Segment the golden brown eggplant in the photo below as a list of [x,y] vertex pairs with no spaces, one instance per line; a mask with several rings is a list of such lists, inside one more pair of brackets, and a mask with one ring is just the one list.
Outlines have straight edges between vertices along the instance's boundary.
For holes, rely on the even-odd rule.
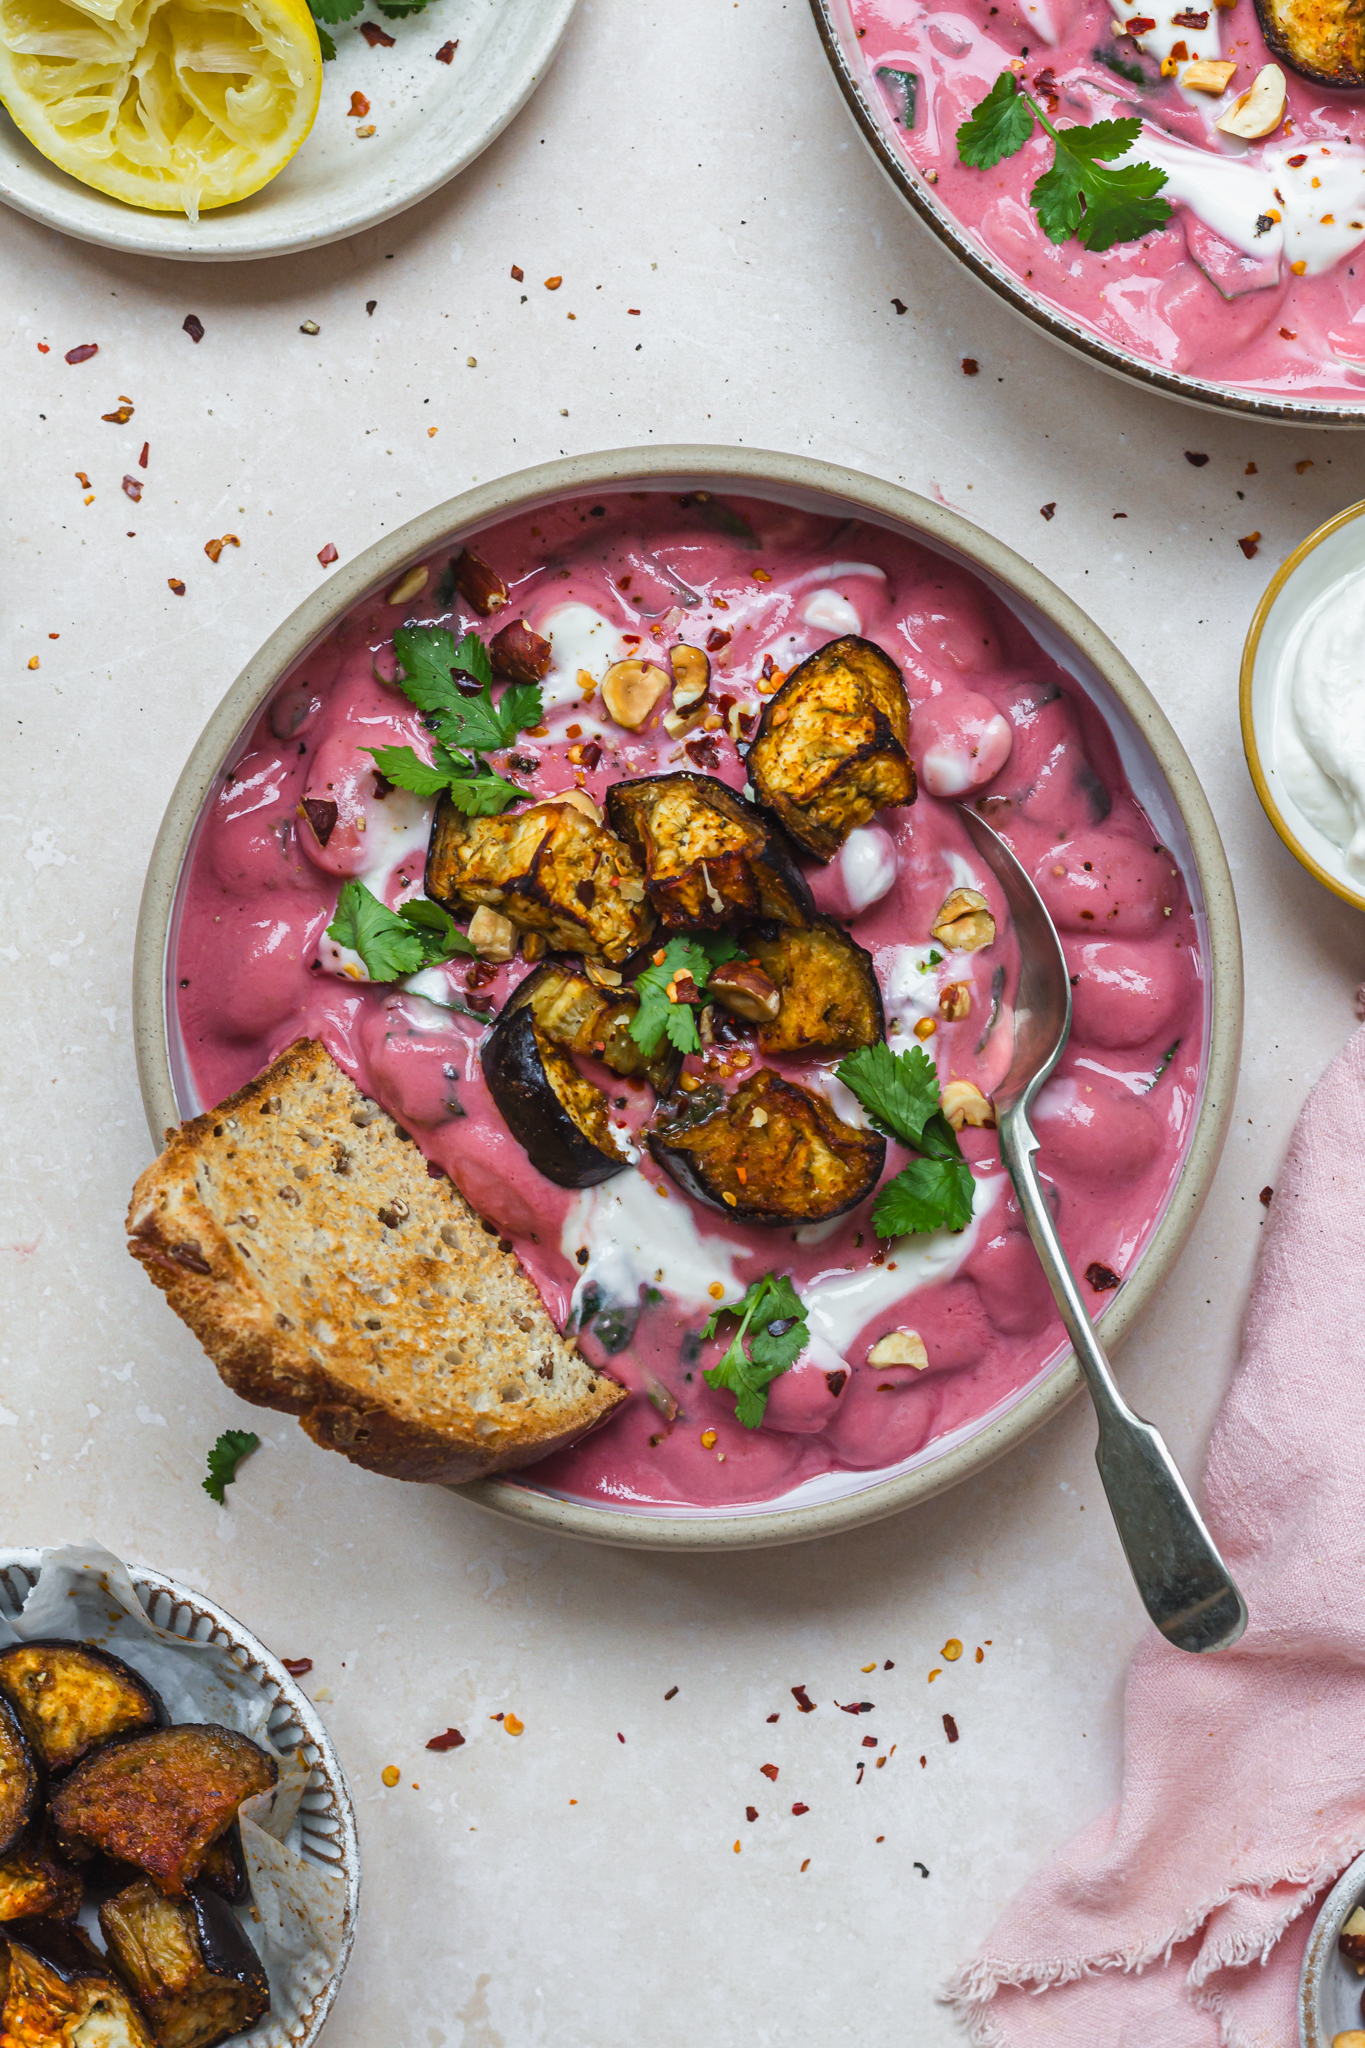
[[643,866],[648,894],[665,932],[702,928],[718,929],[755,916],[801,925],[813,914],[812,897],[783,834],[717,777],[681,772],[613,783],[606,796],[608,821]]
[[49,1772],[60,1775],[96,1747],[118,1735],[159,1725],[165,1716],[157,1693],[120,1658],[82,1642],[67,1640],[24,1640],[0,1651],[0,1691],[13,1708],[33,1749]]
[[57,1853],[46,1817],[40,1817],[32,1823],[16,1845],[0,1861],[0,1923],[42,1916],[66,1923],[75,1919],[82,1903],[82,1878]]
[[59,1784],[51,1798],[51,1811],[63,1848],[78,1856],[98,1850],[136,1866],[168,1894],[181,1894],[200,1871],[210,1844],[226,1829],[245,1800],[276,1785],[279,1770],[274,1759],[243,1735],[212,1724],[184,1724],[126,1737],[93,1753]]
[[917,778],[908,754],[910,712],[899,670],[882,649],[866,639],[849,636],[829,642],[800,664],[765,708],[746,766],[759,801],[772,811],[798,845],[827,862],[856,827],[867,824],[880,808],[914,802]]
[[505,1008],[530,1007],[538,1030],[553,1043],[570,1051],[599,1059],[609,1070],[626,1078],[646,1078],[661,1095],[673,1087],[682,1056],[665,1043],[653,1057],[647,1058],[630,1034],[630,1025],[639,1006],[633,991],[604,989],[570,963],[556,960],[540,965],[520,983]]
[[8,2048],[157,2048],[150,2029],[130,1994],[82,1930],[39,1920],[8,1927],[2,1937],[7,1963],[0,2041]]
[[196,1882],[202,1888],[207,1887],[234,1905],[243,1903],[248,1899],[250,1889],[239,1825],[235,1820],[209,1847]]
[[149,2020],[158,2048],[210,2048],[246,2030],[271,2009],[268,1983],[262,1964],[235,1914],[220,1896],[197,1887],[184,1899],[169,1899],[150,1883],[141,1880],[102,1905],[98,1919],[112,1958],[135,1992]]
[[1321,86],[1355,90],[1365,89],[1365,11],[1358,0],[1256,0],[1256,10],[1264,40],[1272,53],[1300,75]]
[[480,1050],[483,1073],[496,1106],[537,1171],[558,1185],[579,1188],[595,1185],[623,1171],[629,1162],[615,1141],[606,1096],[579,1072],[570,1054],[539,1030],[530,1007],[506,1007]]
[[879,1041],[886,1035],[883,1006],[871,955],[832,919],[821,917],[806,930],[783,927],[758,928],[746,935],[745,943],[778,989],[781,1004],[773,1021],[759,1023],[759,1042],[766,1053],[844,1054]]
[[779,1076],[774,1070],[762,1067],[729,1096],[697,1096],[666,1109],[650,1131],[649,1144],[655,1160],[694,1198],[740,1219],[768,1223],[798,1224],[828,1220],[854,1207],[874,1190],[885,1163],[886,1141],[880,1135],[845,1124],[822,1097]]
[[655,925],[642,874],[621,839],[572,803],[551,800],[495,817],[466,817],[443,798],[435,813],[426,869],[426,894],[453,913],[488,905],[510,920],[518,931],[542,934],[552,949],[576,951],[618,966],[648,938]]
[[19,1840],[37,1808],[40,1786],[38,1764],[14,1710],[0,1696],[0,1855],[7,1853]]

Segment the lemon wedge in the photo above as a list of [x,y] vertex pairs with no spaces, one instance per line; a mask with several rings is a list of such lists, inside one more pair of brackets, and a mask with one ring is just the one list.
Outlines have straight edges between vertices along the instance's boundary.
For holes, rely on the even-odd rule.
[[0,100],[24,135],[46,158],[85,184],[131,205],[190,216],[240,200],[260,189],[290,161],[314,124],[323,73],[318,35],[304,0],[0,0]]

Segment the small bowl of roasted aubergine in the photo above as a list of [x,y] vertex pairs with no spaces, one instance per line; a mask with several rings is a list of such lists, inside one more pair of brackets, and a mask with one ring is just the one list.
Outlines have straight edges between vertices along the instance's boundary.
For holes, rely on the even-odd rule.
[[351,1800],[325,1731],[284,1666],[216,1605],[143,1568],[129,1570],[101,1549],[0,1553],[0,2042],[31,2048],[212,2048],[231,2040],[266,2048],[306,2048],[322,2028],[348,1955],[358,1901],[358,1856]]

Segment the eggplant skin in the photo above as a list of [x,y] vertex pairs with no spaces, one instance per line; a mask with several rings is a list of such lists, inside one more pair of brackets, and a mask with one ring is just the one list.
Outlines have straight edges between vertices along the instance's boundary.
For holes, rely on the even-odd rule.
[[0,1696],[0,1855],[6,1854],[17,1844],[37,1809],[40,1793],[40,1776],[37,1762],[14,1709]]
[[899,669],[880,647],[863,638],[847,636],[825,644],[796,667],[765,708],[746,765],[759,802],[771,811],[798,845],[823,862],[831,859],[854,829],[867,823],[882,808],[913,803],[917,793],[916,773],[909,756],[910,711]]
[[811,895],[784,834],[716,777],[680,772],[617,782],[607,791],[606,808],[611,825],[643,865],[650,899],[664,932],[701,928],[720,929],[757,916],[803,926],[814,913]]
[[1256,10],[1264,39],[1271,52],[1300,75],[1323,87],[1358,90],[1365,87],[1365,13],[1358,0],[1256,0]]
[[127,1737],[94,1752],[55,1788],[49,1805],[62,1847],[78,1857],[97,1850],[133,1865],[169,1894],[180,1894],[198,1874],[210,1845],[231,1822],[244,1800],[274,1787],[279,1776],[276,1761],[245,1736],[214,1724],[181,1724]]
[[846,1054],[885,1037],[885,1021],[881,995],[871,955],[832,919],[820,917],[807,930],[779,927],[758,928],[745,936],[754,957],[780,991],[781,1005],[776,1019],[759,1025],[759,1044],[766,1053],[803,1054]]
[[62,1927],[50,1921],[36,1920],[5,1930],[7,1965],[0,2039],[8,2048],[155,2048],[152,2032],[129,1992],[81,1929]]
[[199,1889],[208,1888],[232,1904],[244,1904],[251,1894],[239,1824],[235,1821],[209,1846],[197,1882]]
[[454,914],[487,904],[509,919],[518,930],[542,934],[552,950],[576,951],[618,966],[647,939],[655,926],[642,876],[628,850],[613,833],[572,804],[550,800],[494,817],[466,817],[443,798],[435,811],[426,867],[426,894]]
[[623,1171],[629,1162],[614,1143],[606,1096],[579,1073],[570,1055],[538,1030],[531,1008],[507,1006],[482,1046],[482,1069],[493,1100],[514,1138],[523,1146],[533,1167],[556,1185],[579,1188],[595,1185]]
[[83,1891],[82,1877],[59,1856],[52,1839],[50,1825],[44,1816],[33,1823],[8,1854],[0,1859],[0,1922],[6,1923],[43,1916],[62,1923],[74,1921],[81,1907]]
[[270,2010],[270,1991],[263,1967],[234,1912],[220,1896],[197,1887],[182,1899],[169,1899],[144,1879],[124,1890],[100,1908],[100,1925],[112,1957],[146,2013],[159,2048],[209,2048],[247,2030]]
[[540,965],[518,985],[508,1001],[508,1008],[530,1007],[538,1030],[553,1043],[573,1052],[596,1057],[611,1071],[624,1077],[647,1079],[661,1095],[671,1091],[683,1057],[667,1044],[648,1059],[630,1035],[630,1025],[638,1008],[638,998],[630,991],[608,991],[599,987],[571,963],[555,960]]
[[655,1160],[690,1196],[737,1219],[772,1224],[797,1224],[827,1220],[847,1212],[873,1192],[885,1164],[886,1139],[843,1123],[823,1098],[764,1067],[748,1078],[708,1115],[698,1118],[693,1108],[655,1122],[648,1141]]
[[33,1639],[0,1650],[0,1692],[13,1708],[36,1754],[51,1774],[62,1774],[97,1746],[121,1734],[157,1726],[167,1718],[158,1695],[137,1673],[115,1656],[78,1641]]

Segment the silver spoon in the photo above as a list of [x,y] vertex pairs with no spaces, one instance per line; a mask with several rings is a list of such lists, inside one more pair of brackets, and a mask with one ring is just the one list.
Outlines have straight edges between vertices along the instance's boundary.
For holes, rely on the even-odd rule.
[[1142,1601],[1153,1623],[1174,1646],[1193,1652],[1216,1651],[1237,1642],[1247,1623],[1247,1609],[1157,1429],[1134,1414],[1121,1397],[1104,1351],[1097,1340],[1041,1186],[1034,1158],[1040,1145],[1028,1118],[1031,1105],[1062,1054],[1071,1028],[1071,990],[1065,959],[1054,925],[1034,884],[1005,842],[972,810],[958,806],[969,835],[1000,884],[1011,912],[1021,952],[1021,973],[1015,1002],[1013,1062],[994,1093],[1001,1153],[1013,1183],[1024,1219],[1091,1391],[1099,1426],[1096,1461],[1116,1527]]

